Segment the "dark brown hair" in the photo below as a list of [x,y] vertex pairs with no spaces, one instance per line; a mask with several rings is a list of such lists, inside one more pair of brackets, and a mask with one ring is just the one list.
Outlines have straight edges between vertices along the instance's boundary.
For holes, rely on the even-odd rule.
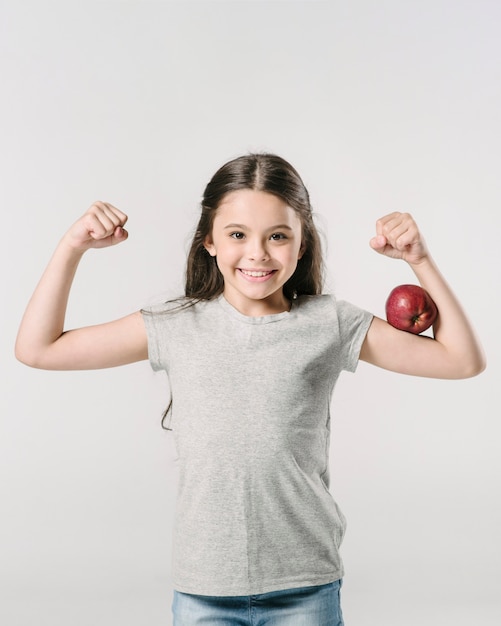
[[293,274],[283,287],[284,295],[289,299],[302,295],[316,295],[322,293],[323,279],[323,264],[320,237],[314,224],[308,191],[296,170],[284,159],[273,154],[264,153],[245,155],[228,162],[216,172],[206,187],[201,204],[201,215],[191,245],[187,260],[185,290],[185,297],[195,300],[209,300],[221,294],[224,287],[223,278],[213,257],[209,255],[204,246],[205,238],[211,234],[215,214],[224,197],[231,192],[244,189],[268,192],[279,197],[296,212],[301,221],[304,252]]
[[[213,223],[218,208],[227,194],[234,191],[246,189],[269,192],[280,198],[298,214],[302,228],[302,242],[304,251],[298,262],[295,272],[283,287],[284,294],[289,300],[302,295],[317,295],[322,293],[323,281],[323,261],[320,238],[314,222],[308,192],[298,172],[284,159],[273,154],[261,153],[242,156],[226,163],[214,175],[206,187],[201,204],[201,215],[193,237],[187,261],[185,287],[185,298],[177,299],[178,305],[174,310],[191,306],[199,300],[210,300],[220,295],[224,288],[224,280],[215,260],[204,247],[204,241],[212,232]],[[164,423],[172,408],[172,397],[162,417],[162,427],[166,430],[171,430],[170,424],[165,427]]]

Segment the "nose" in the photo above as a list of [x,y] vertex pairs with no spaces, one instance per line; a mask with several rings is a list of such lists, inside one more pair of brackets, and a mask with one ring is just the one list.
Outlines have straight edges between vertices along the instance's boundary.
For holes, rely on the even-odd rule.
[[254,261],[263,261],[268,259],[269,255],[264,242],[259,239],[253,239],[249,241],[247,252],[248,259]]

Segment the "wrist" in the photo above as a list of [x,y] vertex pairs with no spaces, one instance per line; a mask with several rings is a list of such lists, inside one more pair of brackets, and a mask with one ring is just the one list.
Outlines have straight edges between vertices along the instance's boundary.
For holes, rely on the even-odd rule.
[[76,246],[74,242],[71,238],[67,232],[60,241],[57,247],[56,252],[57,255],[64,258],[66,261],[78,263],[88,248],[84,248]]
[[59,243],[59,247],[63,250],[69,255],[79,257],[81,257],[91,246],[84,244],[78,243],[72,235],[69,230],[62,238]]
[[428,252],[416,259],[406,259],[409,266],[415,271],[419,271],[420,268],[424,268],[428,266],[433,266],[434,262],[430,254]]
[[413,272],[421,283],[426,282],[427,278],[437,273],[438,272],[438,268],[433,259],[429,254],[418,261],[414,262],[409,262],[409,265]]

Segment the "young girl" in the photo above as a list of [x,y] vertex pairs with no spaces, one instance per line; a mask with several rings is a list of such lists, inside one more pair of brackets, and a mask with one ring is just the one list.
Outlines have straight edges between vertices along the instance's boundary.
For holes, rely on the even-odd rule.
[[432,338],[399,331],[364,310],[322,293],[322,256],[306,188],[294,168],[276,155],[260,154],[240,157],[222,166],[207,185],[202,203],[202,213],[188,256],[185,297],[138,312],[109,323],[64,331],[65,310],[74,274],[85,250],[119,244],[127,239],[126,215],[110,204],[98,201],[65,233],[27,307],[16,344],[16,357],[29,366],[54,370],[106,368],[149,358],[153,369],[167,371],[172,399],[165,417],[175,437],[180,465],[174,548],[174,626],[217,625],[342,626],[339,597],[343,568],[339,553],[346,520],[329,493],[328,461],[331,395],[340,370],[354,371],[359,359],[399,373],[440,378],[463,378],[476,375],[484,369],[483,351],[459,303],[438,270],[411,215],[394,212],[377,221],[371,247],[379,253],[406,261],[440,309]]

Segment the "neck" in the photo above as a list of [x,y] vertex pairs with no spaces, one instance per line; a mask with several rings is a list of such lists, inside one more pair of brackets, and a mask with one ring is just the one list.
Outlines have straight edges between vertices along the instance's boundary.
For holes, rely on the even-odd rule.
[[227,301],[231,305],[242,314],[249,317],[259,317],[281,313],[290,311],[291,303],[282,293],[279,297],[266,298],[261,300],[243,299],[231,296],[233,295],[225,291],[223,295]]

